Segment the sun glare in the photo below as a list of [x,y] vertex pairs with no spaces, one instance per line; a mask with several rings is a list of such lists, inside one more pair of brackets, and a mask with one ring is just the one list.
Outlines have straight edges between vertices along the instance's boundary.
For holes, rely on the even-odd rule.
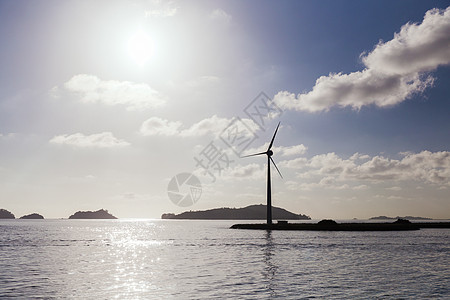
[[128,43],[128,52],[130,56],[138,65],[143,66],[148,62],[151,57],[152,53],[152,45],[150,37],[143,31],[139,31],[131,37]]

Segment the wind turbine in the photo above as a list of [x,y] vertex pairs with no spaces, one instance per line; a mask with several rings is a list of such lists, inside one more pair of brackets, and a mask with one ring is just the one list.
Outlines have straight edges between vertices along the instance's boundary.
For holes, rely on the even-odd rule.
[[272,158],[273,152],[271,149],[276,135],[280,124],[280,121],[277,126],[271,141],[268,147],[267,151],[259,153],[243,156],[244,157],[256,156],[261,155],[267,155],[267,206],[267,225],[272,225],[272,216],[271,195],[271,182],[270,163],[272,162],[279,174],[281,178],[283,178],[280,172],[273,159]]

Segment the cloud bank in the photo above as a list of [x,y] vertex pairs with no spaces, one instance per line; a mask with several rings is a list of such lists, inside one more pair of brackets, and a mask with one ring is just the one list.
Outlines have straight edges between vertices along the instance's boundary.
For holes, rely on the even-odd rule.
[[321,154],[308,159],[301,157],[290,160],[279,162],[280,167],[290,168],[298,170],[298,177],[304,179],[319,179],[318,186],[322,186],[333,185],[337,182],[363,181],[373,183],[388,181],[418,181],[441,186],[450,186],[450,152],[446,151],[437,152],[424,151],[417,153],[401,153],[402,158],[397,160],[381,156],[370,157],[356,153],[346,160],[333,153]]
[[287,91],[281,91],[275,95],[274,100],[281,108],[302,111],[313,112],[326,111],[333,107],[351,107],[355,109],[359,109],[364,106],[373,105],[381,107],[391,106],[403,102],[414,94],[422,92],[428,87],[433,85],[433,77],[426,74],[442,65],[450,65],[450,7],[444,10],[434,9],[427,11],[421,24],[408,23],[403,26],[399,33],[395,33],[393,39],[385,43],[381,42],[368,54],[362,53],[361,58],[366,68],[364,70],[346,74],[338,73],[318,78],[315,85],[310,92],[296,95]]
[[49,142],[53,144],[68,145],[76,147],[85,148],[105,148],[122,147],[130,145],[129,143],[123,140],[118,139],[110,132],[104,132],[96,134],[89,135],[85,135],[81,133],[77,133],[69,135],[68,134],[55,136]]
[[126,106],[128,110],[140,110],[162,106],[166,102],[163,96],[158,92],[146,84],[142,83],[135,83],[127,81],[105,80],[100,80],[97,76],[85,74],[80,74],[74,76],[64,84],[64,88],[69,91],[79,94],[83,102],[90,103],[101,103],[107,105],[122,105]]

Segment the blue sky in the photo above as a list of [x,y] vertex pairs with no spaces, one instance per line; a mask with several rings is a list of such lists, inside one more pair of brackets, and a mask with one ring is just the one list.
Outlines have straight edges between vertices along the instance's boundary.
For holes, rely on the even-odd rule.
[[[166,193],[170,178],[181,172],[194,172],[202,183],[202,196],[190,209],[205,209],[217,207],[238,207],[265,202],[265,160],[261,158],[241,159],[220,143],[220,135],[235,117],[240,117],[259,136],[247,149],[247,153],[264,149],[278,122],[282,125],[275,141],[274,157],[285,179],[273,178],[273,204],[315,218],[365,218],[377,215],[418,215],[448,219],[450,210],[449,96],[450,92],[450,11],[447,1],[92,1],[0,1],[0,206],[21,215],[37,211],[48,218],[66,217],[78,210],[108,209],[119,217],[158,218],[164,212],[180,212],[186,209],[173,204]],[[218,174],[215,183],[194,160],[211,141],[219,145],[232,162]],[[283,112],[268,119],[262,131],[243,111],[261,92],[266,93]]]

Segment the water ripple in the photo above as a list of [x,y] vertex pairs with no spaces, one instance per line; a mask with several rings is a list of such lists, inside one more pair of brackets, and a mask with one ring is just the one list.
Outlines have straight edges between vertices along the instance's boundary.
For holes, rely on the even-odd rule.
[[34,222],[30,220],[22,222],[0,221],[0,298],[24,298],[59,299],[63,298],[98,299],[274,299],[446,299],[450,298],[450,254],[450,231],[430,229],[404,233],[388,232],[353,233],[349,232],[273,232],[228,230],[230,222],[160,221],[103,221],[49,220]]

